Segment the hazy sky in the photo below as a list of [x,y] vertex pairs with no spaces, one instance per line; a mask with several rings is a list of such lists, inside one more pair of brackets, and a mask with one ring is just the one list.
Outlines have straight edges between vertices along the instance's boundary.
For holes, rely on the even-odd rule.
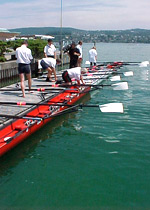
[[[82,0],[62,0],[63,20],[62,18],[63,27],[71,27],[80,29],[91,30],[111,30],[141,28],[146,29],[150,29],[150,0]],[[6,29],[25,27],[60,27],[61,11],[61,0],[0,0],[0,28],[8,28]]]

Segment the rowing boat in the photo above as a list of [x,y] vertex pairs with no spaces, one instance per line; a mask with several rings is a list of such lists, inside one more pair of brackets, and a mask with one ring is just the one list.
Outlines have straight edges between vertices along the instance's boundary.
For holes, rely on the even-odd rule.
[[[23,141],[32,134],[38,130],[47,123],[54,119],[57,116],[59,116],[69,112],[76,111],[77,107],[76,103],[91,90],[91,84],[96,84],[101,83],[104,79],[108,77],[107,71],[106,70],[106,74],[100,75],[99,78],[95,79],[96,80],[88,79],[86,82],[87,86],[81,87],[72,86],[69,89],[65,88],[61,90],[60,89],[58,93],[55,93],[44,100],[41,101],[35,105],[31,106],[30,110],[26,111],[25,113],[16,115],[16,117],[14,116],[9,115],[7,116],[8,120],[4,125],[0,127],[0,156],[2,156],[3,155]],[[24,106],[25,105],[24,103],[16,104]],[[3,116],[2,114],[1,117]]]

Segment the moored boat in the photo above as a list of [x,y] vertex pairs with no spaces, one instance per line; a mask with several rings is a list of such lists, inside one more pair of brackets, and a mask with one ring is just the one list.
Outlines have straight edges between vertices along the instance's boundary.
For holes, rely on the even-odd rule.
[[[7,116],[8,120],[4,125],[0,127],[0,156],[4,155],[7,152],[16,146],[29,136],[38,130],[47,123],[53,119],[57,116],[62,115],[65,113],[75,111],[76,109],[76,103],[91,90],[91,85],[97,84],[102,82],[102,81],[110,75],[108,73],[106,69],[106,74],[105,72],[102,76],[101,73],[98,78],[94,79],[94,80],[90,78],[86,81],[87,86],[83,86],[79,87],[74,85],[72,86],[68,89],[63,89],[57,93],[56,93],[37,104],[32,106],[30,109],[22,114],[19,114],[15,116]],[[18,103],[15,105],[20,105],[24,106],[26,104],[22,102],[20,104]],[[86,75],[85,77],[89,78]]]

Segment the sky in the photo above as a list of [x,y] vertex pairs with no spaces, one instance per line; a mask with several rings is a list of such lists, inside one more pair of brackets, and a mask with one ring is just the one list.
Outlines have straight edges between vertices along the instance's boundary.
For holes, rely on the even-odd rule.
[[82,0],[20,0],[0,0],[0,28],[14,29],[15,28],[38,27],[60,27],[61,23],[61,1],[62,3],[62,27],[70,27],[79,29],[90,30],[120,30],[140,28],[145,29],[150,29],[150,0]]

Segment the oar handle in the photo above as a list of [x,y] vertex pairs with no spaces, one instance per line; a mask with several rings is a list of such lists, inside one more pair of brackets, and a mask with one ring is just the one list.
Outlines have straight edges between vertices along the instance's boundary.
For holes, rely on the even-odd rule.
[[12,118],[17,119],[24,119],[33,120],[37,120],[41,121],[42,119],[42,118],[34,116],[22,116],[12,115],[0,114],[0,117],[10,118],[14,119]]

